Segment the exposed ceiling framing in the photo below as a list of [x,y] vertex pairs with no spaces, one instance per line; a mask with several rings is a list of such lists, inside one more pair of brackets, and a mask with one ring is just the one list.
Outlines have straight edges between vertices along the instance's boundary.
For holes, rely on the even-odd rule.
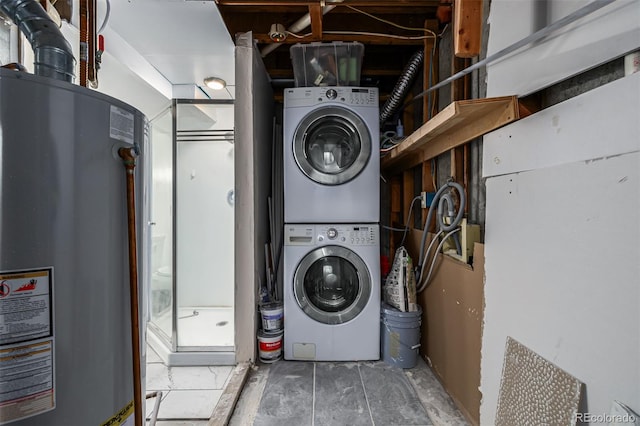
[[[269,35],[272,24],[281,24],[288,29],[301,18],[308,15],[310,24],[296,33],[300,38],[291,34],[274,50],[262,57],[276,88],[293,87],[293,69],[288,48],[297,43],[344,41],[357,41],[365,46],[361,74],[362,85],[379,87],[382,99],[391,91],[408,60],[415,51],[425,47],[425,37],[430,34],[426,29],[437,33],[441,26],[435,18],[439,7],[444,7],[440,0],[353,0],[337,1],[279,0],[215,0],[232,39],[238,34],[251,31],[261,50],[274,42]],[[323,15],[325,6],[331,9]]]

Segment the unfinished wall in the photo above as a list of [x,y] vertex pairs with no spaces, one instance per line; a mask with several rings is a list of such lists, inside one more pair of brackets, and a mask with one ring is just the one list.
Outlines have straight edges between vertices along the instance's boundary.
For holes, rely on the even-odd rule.
[[[593,13],[549,35],[536,43],[528,45],[498,61],[487,65],[487,97],[510,95],[526,95],[618,57],[637,48],[640,37],[640,6],[637,0],[617,0]],[[593,2],[573,0],[550,0],[546,1],[528,0],[492,0],[489,18],[490,31],[487,55],[490,56],[516,42]]]
[[481,371],[481,424],[494,424],[506,339],[509,335],[586,384],[581,411],[599,415],[608,414],[614,399],[640,412],[640,322],[639,301],[640,251],[637,242],[640,237],[640,126],[637,119],[640,114],[640,74],[634,74],[609,83],[544,110],[485,136],[483,169],[487,188],[487,213],[485,243],[485,319],[483,333]]

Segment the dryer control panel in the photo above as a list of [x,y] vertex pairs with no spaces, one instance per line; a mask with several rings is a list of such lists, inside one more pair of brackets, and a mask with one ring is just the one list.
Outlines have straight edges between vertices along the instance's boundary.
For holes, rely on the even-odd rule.
[[329,244],[336,243],[341,245],[356,246],[362,246],[377,245],[379,242],[379,229],[377,225],[368,224],[356,225],[342,225],[338,224],[324,225],[315,225],[289,224],[285,226],[285,245],[308,245]]
[[328,102],[347,105],[355,105],[365,107],[379,108],[378,89],[371,87],[353,87],[331,86],[329,87],[302,87],[285,89],[284,94],[284,105],[286,108],[315,106]]

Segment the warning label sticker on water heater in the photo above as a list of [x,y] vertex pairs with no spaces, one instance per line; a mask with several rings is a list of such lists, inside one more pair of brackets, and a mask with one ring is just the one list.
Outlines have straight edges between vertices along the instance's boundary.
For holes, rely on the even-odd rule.
[[130,144],[134,144],[135,129],[134,122],[135,124],[134,114],[121,108],[111,105],[110,110],[110,137]]
[[0,378],[0,425],[46,412],[55,408],[54,376],[53,288],[53,268],[45,268],[36,270],[4,272],[0,271]]
[[39,338],[52,336],[52,312],[51,269],[37,270],[4,273],[0,272],[0,345],[22,342]]

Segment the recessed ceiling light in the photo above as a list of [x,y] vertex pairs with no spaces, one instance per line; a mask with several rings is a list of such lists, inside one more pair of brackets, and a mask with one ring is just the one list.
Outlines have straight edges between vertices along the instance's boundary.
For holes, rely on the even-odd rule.
[[215,77],[208,77],[204,79],[204,81],[205,85],[210,88],[214,90],[220,90],[226,87],[226,83],[223,79]]

